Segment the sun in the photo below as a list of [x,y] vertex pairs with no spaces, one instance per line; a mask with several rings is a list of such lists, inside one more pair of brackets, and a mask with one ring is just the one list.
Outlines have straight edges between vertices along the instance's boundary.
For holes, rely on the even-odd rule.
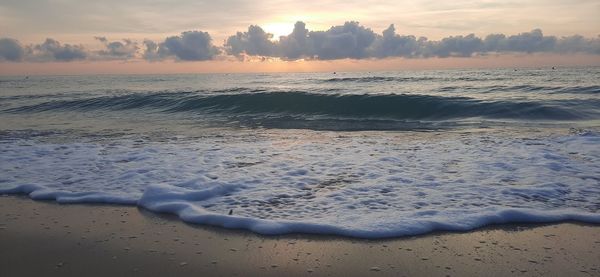
[[267,23],[262,26],[263,30],[264,30],[269,33],[273,34],[273,36],[272,40],[279,40],[280,36],[286,36],[290,34],[293,30],[294,26],[294,23]]

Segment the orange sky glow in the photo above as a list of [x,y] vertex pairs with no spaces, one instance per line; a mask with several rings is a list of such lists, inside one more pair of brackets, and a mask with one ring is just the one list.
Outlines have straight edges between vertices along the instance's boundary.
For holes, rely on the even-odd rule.
[[[366,1],[338,0],[311,1],[271,0],[260,1],[232,0],[219,1],[195,0],[152,1],[132,0],[80,1],[76,0],[8,0],[0,2],[0,75],[75,74],[130,74],[260,72],[371,71],[461,68],[581,66],[600,66],[600,2],[596,0],[531,0],[515,2],[495,0],[461,0],[444,2],[425,0],[370,0]],[[299,20],[306,25],[307,38],[314,40],[297,49],[281,43],[282,38],[291,37]],[[388,51],[384,37],[391,24],[395,25],[391,37],[396,42],[395,51]],[[334,30],[352,21],[357,28],[342,35]],[[420,44],[408,54],[404,50],[406,37],[412,37],[412,44]],[[495,44],[487,40],[488,35],[501,35],[504,42]],[[365,32],[374,37],[365,48],[360,45]],[[263,33],[251,34],[249,25],[258,25]],[[471,33],[479,45],[473,48]],[[357,49],[343,48],[354,42]],[[155,48],[150,52],[147,42],[152,42]],[[187,39],[184,33],[197,32]],[[538,34],[537,40],[526,41]],[[310,32],[320,33],[311,37]],[[169,37],[178,41],[168,42]]]
[[153,63],[144,61],[128,62],[113,61],[97,62],[80,62],[16,63],[0,63],[0,75],[58,75],[103,74],[168,74],[191,73],[238,73],[261,72],[311,72],[376,71],[414,70],[467,68],[508,68],[570,66],[600,66],[600,55],[555,55],[541,54],[539,55],[506,55],[489,57],[467,58],[441,58],[419,59],[392,58],[380,60],[353,60],[349,59],[330,61],[254,61],[250,62],[230,61],[174,62],[175,61]]

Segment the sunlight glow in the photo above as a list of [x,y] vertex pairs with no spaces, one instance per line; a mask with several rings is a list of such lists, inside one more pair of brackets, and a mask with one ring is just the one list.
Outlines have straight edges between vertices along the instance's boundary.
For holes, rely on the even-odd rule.
[[293,31],[294,27],[294,22],[289,22],[283,23],[278,22],[274,23],[268,23],[261,26],[266,32],[273,34],[273,38],[271,40],[276,41],[274,40],[279,40],[280,36],[286,36],[290,34]]

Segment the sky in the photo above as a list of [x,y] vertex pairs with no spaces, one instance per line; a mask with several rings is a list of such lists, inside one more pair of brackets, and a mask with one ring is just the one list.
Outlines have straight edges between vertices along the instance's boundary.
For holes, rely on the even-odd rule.
[[574,65],[600,65],[600,0],[532,0],[528,1],[468,0],[444,1],[408,0],[343,0],[301,1],[279,0],[256,1],[234,0],[211,1],[199,0],[1,0],[0,5],[0,75],[18,74],[129,73],[237,72],[268,71],[392,70],[397,69]]

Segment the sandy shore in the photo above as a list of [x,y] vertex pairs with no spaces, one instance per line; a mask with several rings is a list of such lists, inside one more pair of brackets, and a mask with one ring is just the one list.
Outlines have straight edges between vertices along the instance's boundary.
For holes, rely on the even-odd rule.
[[270,237],[257,235],[250,232],[188,225],[171,216],[155,215],[135,207],[100,205],[61,205],[50,202],[36,202],[23,197],[3,196],[0,200],[0,276],[277,276],[550,276],[600,276],[600,226],[566,223],[547,225],[523,225],[497,226],[466,233],[436,233],[423,236],[388,240],[361,240],[327,236],[291,235]]

